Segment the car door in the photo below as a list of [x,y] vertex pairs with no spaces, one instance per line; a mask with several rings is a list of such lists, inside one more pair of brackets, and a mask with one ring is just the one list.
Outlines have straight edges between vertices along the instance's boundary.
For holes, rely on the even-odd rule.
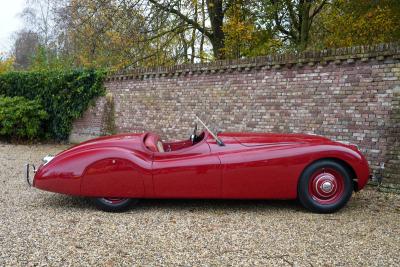
[[208,142],[211,148],[212,154],[217,154],[221,160],[222,179],[222,198],[296,198],[297,186],[296,180],[304,164],[303,162],[299,162],[297,158],[290,149],[281,148],[277,150],[275,146],[253,147],[246,147],[237,143],[232,139],[224,138],[225,146],[219,146],[214,142]]
[[155,197],[168,198],[219,198],[221,195],[221,174],[220,161],[217,155],[210,155],[210,148],[207,142],[203,141],[193,146],[175,151],[161,153],[156,151],[153,156],[153,163],[152,168]]

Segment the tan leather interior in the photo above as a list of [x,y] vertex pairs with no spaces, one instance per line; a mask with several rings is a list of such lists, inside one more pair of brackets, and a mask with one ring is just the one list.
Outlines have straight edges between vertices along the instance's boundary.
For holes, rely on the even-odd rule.
[[158,140],[157,145],[158,152],[163,152],[161,153],[165,152],[164,149],[163,145],[161,141],[159,141]]
[[155,135],[156,134],[149,133],[146,137],[144,141],[146,147],[152,151],[155,152],[164,152],[164,148],[162,143],[160,140],[159,136]]

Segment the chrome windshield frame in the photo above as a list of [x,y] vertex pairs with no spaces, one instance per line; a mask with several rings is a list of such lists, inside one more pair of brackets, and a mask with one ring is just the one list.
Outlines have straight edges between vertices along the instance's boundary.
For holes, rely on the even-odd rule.
[[225,145],[222,140],[217,137],[218,136],[214,134],[201,119],[196,115],[195,116],[197,121],[201,123],[205,129],[209,132],[216,141],[219,146],[225,146]]

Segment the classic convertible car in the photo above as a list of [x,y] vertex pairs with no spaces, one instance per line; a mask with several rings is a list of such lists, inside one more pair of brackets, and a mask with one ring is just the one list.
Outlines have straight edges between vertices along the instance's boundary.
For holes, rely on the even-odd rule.
[[[120,211],[144,198],[182,198],[235,199],[298,199],[304,207],[314,212],[327,213],[337,211],[347,203],[354,191],[361,190],[366,184],[369,177],[369,168],[366,160],[355,145],[340,143],[319,136],[299,134],[243,133],[224,133],[214,134],[201,120],[197,119],[205,129],[197,135],[197,123],[193,134],[186,141],[162,142],[159,136],[153,133],[135,134],[123,134],[98,138],[82,143],[55,156],[47,156],[37,170],[32,164],[26,164],[26,178],[34,187],[48,191],[71,195],[92,197],[99,208],[108,211]],[[32,166],[35,173],[32,183],[29,175]]]

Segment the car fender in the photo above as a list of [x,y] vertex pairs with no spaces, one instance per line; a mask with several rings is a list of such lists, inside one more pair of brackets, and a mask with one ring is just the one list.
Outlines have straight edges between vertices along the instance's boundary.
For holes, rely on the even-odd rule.
[[319,160],[325,159],[329,159],[336,160],[346,165],[346,167],[350,167],[354,175],[352,178],[356,180],[356,191],[360,190],[367,184],[369,177],[369,168],[368,163],[365,157],[356,149],[348,146],[328,145],[320,145],[313,148],[313,152],[310,156],[307,164],[304,169],[304,170],[310,165]]
[[75,195],[111,197],[122,196],[139,197],[144,195],[144,177],[151,177],[150,171],[151,165],[151,161],[139,153],[119,147],[105,147],[78,151],[74,153],[61,154],[59,157],[57,156],[50,162],[44,166],[41,166],[35,176],[34,182],[34,186],[41,189],[53,192]]

